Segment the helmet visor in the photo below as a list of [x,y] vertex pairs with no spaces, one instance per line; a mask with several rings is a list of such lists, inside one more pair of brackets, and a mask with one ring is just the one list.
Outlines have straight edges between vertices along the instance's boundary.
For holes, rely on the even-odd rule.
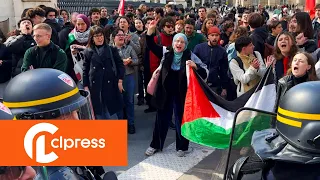
[[[235,115],[234,119],[235,123],[234,131],[233,135],[231,132],[231,140],[230,154],[230,158],[228,162],[224,163],[224,169],[228,171],[227,175],[227,179],[230,179],[235,173],[236,166],[233,166],[236,161],[240,161],[235,164],[237,164],[245,159],[244,158],[248,156],[253,157],[254,151],[251,145],[257,143],[252,141],[257,137],[255,133],[263,131],[272,127],[272,124],[275,120],[276,114],[246,107],[239,110]],[[225,159],[221,157],[221,161],[225,161]]]
[[89,92],[82,90],[80,90],[81,97],[71,104],[55,109],[49,110],[48,111],[36,112],[32,111],[21,114],[16,115],[16,119],[22,120],[25,119],[36,119],[67,120],[89,120],[94,119],[93,111],[91,103],[90,96]]
[[53,119],[68,120],[87,120],[94,119],[92,106],[91,105],[91,101],[88,92],[84,91],[80,91],[81,95],[83,95],[83,98],[79,99],[79,101],[64,107],[58,109],[60,116]]
[[71,180],[69,179],[75,180],[79,180],[78,176],[76,174],[70,167],[62,166],[52,166],[48,167],[42,166],[36,166],[38,167],[34,167],[37,173],[34,179],[35,180],[52,180],[56,179],[63,180]]

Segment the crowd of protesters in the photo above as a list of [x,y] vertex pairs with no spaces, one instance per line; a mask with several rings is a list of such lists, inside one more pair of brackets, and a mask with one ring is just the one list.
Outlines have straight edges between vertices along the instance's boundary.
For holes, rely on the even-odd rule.
[[[92,8],[88,14],[81,14],[65,10],[42,6],[26,9],[22,14],[17,29],[8,34],[2,41],[0,45],[0,83],[5,83],[15,76],[31,69],[42,68],[54,68],[67,73],[83,88],[90,91],[93,108],[96,119],[128,119],[128,133],[135,134],[135,100],[139,106],[145,104],[149,107],[143,111],[146,113],[157,112],[152,142],[145,154],[152,155],[162,148],[169,128],[176,130],[178,156],[183,156],[188,149],[188,140],[182,137],[180,129],[187,86],[185,72],[187,64],[197,70],[213,91],[230,102],[245,93],[255,86],[263,76],[269,66],[273,67],[278,82],[278,100],[289,89],[295,85],[307,81],[317,80],[320,74],[317,70],[319,57],[318,48],[320,44],[320,5],[315,6],[316,18],[311,19],[309,14],[298,9],[294,5],[290,6],[267,7],[267,11],[273,10],[271,18],[265,8],[259,6],[258,9],[240,7],[221,10],[202,7],[195,9],[176,8],[172,5],[168,4],[163,7],[150,8],[143,4],[136,8],[129,4],[125,10],[125,14],[121,16],[114,9],[109,15],[107,8]],[[146,89],[153,75],[160,72],[159,82],[154,94],[149,94]],[[138,95],[136,101],[135,90],[138,84]],[[77,70],[79,61],[83,65]]]

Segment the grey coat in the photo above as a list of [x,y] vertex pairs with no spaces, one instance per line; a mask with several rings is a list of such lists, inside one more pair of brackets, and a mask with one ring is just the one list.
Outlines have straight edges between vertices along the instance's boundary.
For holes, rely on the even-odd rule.
[[139,65],[139,61],[137,55],[135,51],[131,45],[124,45],[124,46],[120,48],[116,48],[118,49],[118,52],[122,60],[127,58],[131,57],[131,58],[133,62],[130,64],[126,66],[125,67],[125,75],[133,74],[135,71],[134,66],[138,66]]

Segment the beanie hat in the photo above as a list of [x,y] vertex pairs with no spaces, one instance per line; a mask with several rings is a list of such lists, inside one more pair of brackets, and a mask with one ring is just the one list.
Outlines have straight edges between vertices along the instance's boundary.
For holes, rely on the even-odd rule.
[[214,26],[212,27],[210,27],[208,31],[207,35],[209,35],[213,33],[219,34],[220,36],[221,33],[218,27]]

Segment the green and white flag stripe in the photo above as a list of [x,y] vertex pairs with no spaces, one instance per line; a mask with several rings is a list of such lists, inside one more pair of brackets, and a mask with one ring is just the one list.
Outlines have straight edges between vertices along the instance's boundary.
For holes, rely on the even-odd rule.
[[[272,112],[275,103],[276,95],[276,88],[274,82],[273,73],[270,67],[257,86],[232,102],[225,100],[210,90],[210,89],[197,73],[191,69],[187,71],[188,81],[188,87],[181,131],[183,136],[192,141],[199,144],[216,148],[228,148],[233,120],[234,120],[235,112],[242,107],[247,107]],[[238,115],[236,125],[233,145],[242,147],[250,145],[252,135],[254,131],[269,128],[271,120],[270,117],[261,114],[245,112]]]

